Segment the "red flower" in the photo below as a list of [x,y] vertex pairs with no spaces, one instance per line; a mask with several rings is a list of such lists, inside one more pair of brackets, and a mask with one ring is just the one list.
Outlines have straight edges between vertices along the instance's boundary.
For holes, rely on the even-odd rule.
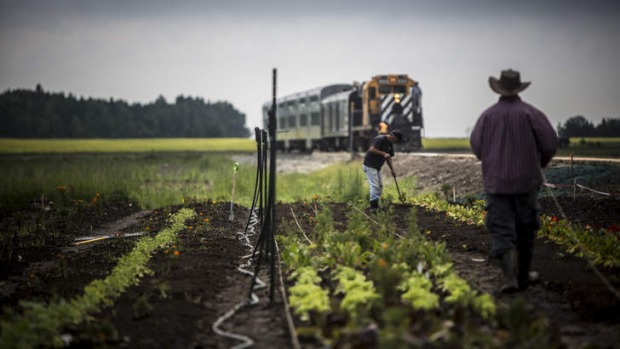
[[613,224],[606,229],[610,232],[620,232],[620,226],[617,225],[617,224]]

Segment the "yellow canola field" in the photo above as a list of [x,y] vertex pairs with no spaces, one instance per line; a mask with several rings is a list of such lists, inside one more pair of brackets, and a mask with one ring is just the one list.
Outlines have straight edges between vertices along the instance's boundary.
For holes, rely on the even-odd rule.
[[193,151],[200,152],[251,152],[256,151],[256,143],[253,139],[237,138],[159,138],[137,139],[18,139],[6,138],[0,140],[0,153],[11,154],[56,153],[111,153],[154,152],[189,152]]

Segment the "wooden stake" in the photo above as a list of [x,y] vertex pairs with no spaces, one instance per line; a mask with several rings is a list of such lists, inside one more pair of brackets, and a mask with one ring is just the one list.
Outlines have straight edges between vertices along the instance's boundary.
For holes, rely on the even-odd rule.
[[576,199],[576,188],[577,190],[576,178],[574,178],[573,181],[573,201],[577,200]]

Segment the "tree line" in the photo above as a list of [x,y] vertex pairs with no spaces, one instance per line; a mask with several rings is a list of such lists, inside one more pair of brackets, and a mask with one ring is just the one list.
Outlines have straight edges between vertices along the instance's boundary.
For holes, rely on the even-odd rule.
[[70,94],[47,92],[38,84],[34,90],[8,90],[0,95],[0,137],[13,138],[140,138],[211,137],[248,137],[251,133],[245,125],[246,116],[238,111],[229,102],[206,102],[200,98],[178,96],[174,103],[168,103],[162,95],[153,102],[146,104],[129,104],[123,100],[82,98],[76,98]]
[[600,124],[596,125],[587,120],[584,116],[579,115],[568,118],[563,125],[559,123],[557,129],[560,137],[620,137],[620,118],[603,118]]

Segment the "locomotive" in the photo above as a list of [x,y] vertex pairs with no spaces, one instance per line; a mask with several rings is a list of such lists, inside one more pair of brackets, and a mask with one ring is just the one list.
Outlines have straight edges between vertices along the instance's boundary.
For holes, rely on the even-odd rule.
[[[423,122],[421,100],[422,93],[418,83],[406,75],[378,75],[365,82],[349,84],[331,84],[281,97],[276,100],[276,109],[277,137],[276,148],[285,151],[298,150],[303,152],[317,149],[323,151],[332,151],[349,150],[352,144],[354,151],[366,151],[373,137],[377,135],[379,124],[383,122],[388,125],[388,130],[398,129],[404,134],[404,141],[395,145],[395,150],[406,152],[421,149]],[[272,101],[263,104],[263,122],[267,129]]]

